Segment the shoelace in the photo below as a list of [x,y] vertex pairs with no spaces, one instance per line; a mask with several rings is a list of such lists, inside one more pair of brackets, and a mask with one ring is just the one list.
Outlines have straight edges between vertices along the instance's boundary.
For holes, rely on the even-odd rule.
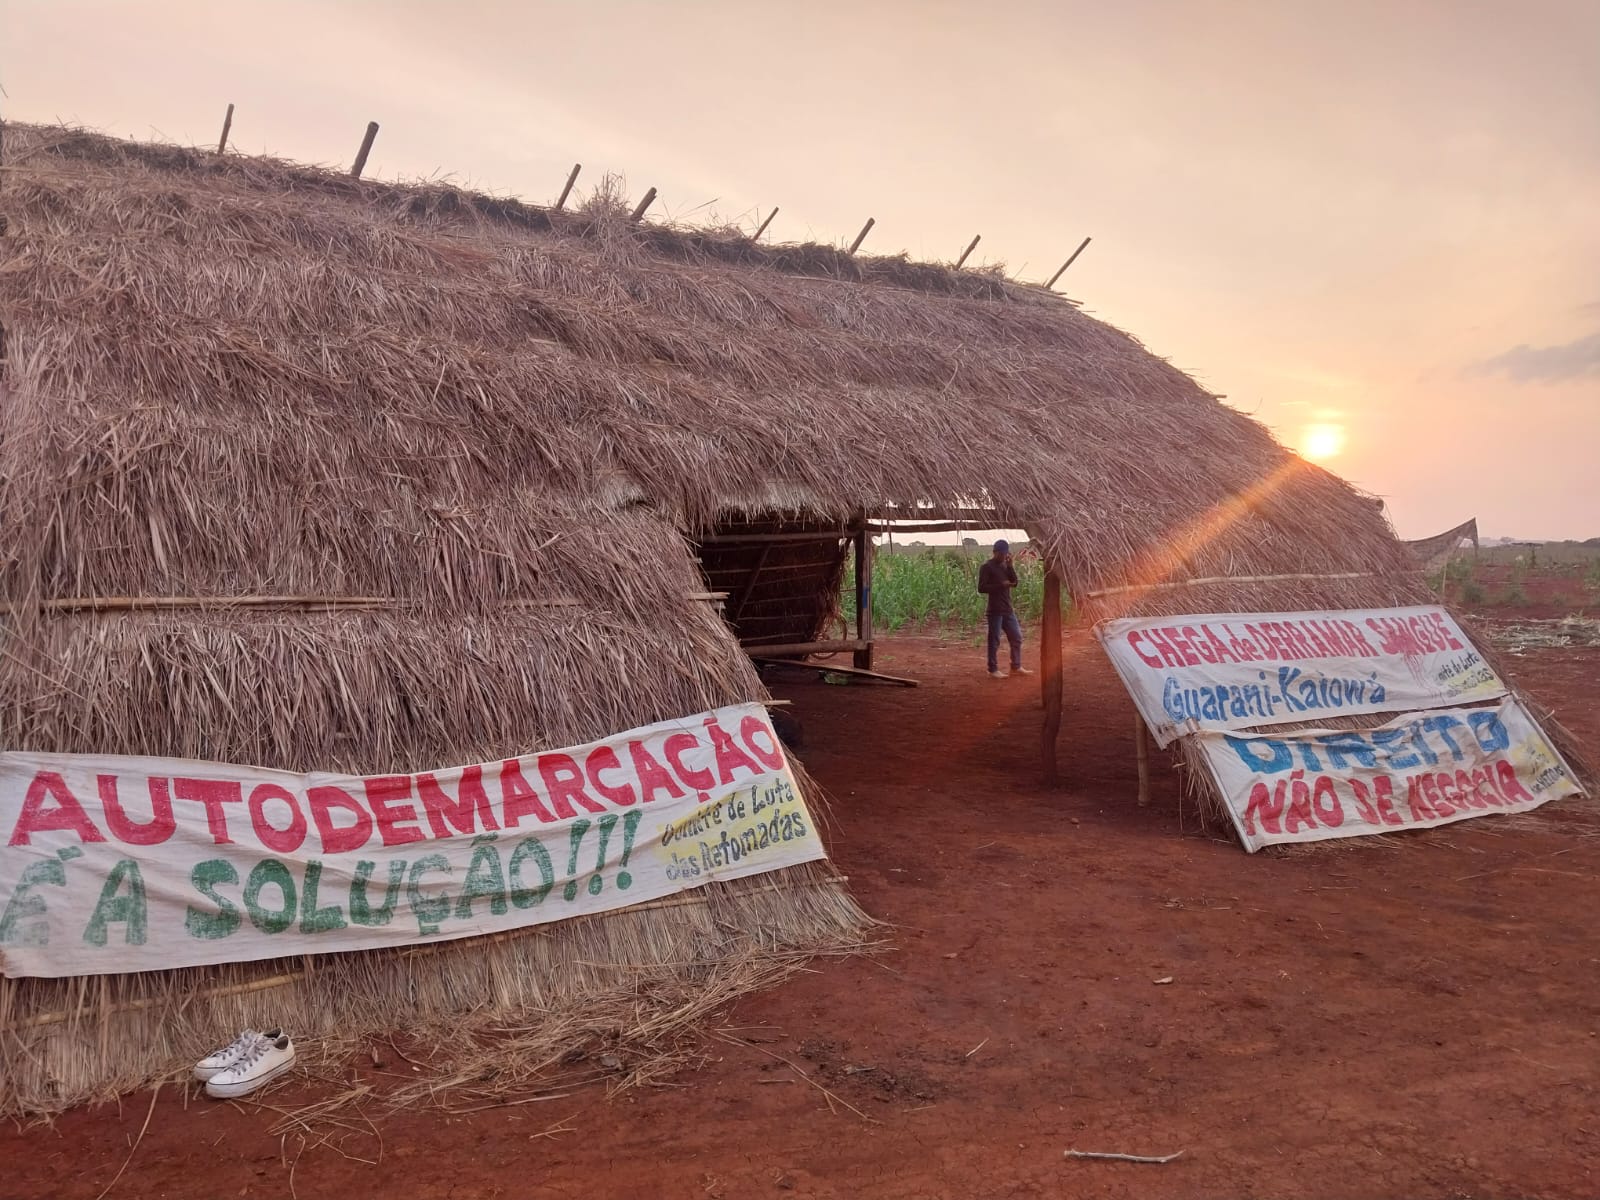
[[232,1070],[239,1071],[252,1066],[264,1056],[273,1043],[261,1035],[257,1035],[256,1039],[251,1046],[235,1064]]
[[246,1029],[233,1042],[222,1050],[218,1052],[217,1057],[228,1059],[236,1059],[245,1052],[249,1045],[262,1036],[258,1031]]

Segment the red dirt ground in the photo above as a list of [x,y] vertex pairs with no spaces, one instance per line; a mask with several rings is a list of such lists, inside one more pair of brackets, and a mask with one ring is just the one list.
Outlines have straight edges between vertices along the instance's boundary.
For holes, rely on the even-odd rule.
[[[161,1095],[141,1142],[148,1097],[0,1135],[0,1197],[97,1198],[126,1160],[111,1197],[446,1197],[879,1198],[1058,1197],[1594,1197],[1600,1194],[1600,942],[1600,823],[1589,803],[1571,800],[1526,817],[1489,817],[1420,834],[1250,857],[1230,842],[1181,827],[1173,776],[1158,757],[1153,805],[1135,808],[1130,706],[1098,651],[1074,638],[1064,743],[1071,785],[1051,794],[1037,784],[1038,696],[1032,680],[989,681],[972,647],[909,637],[887,643],[879,668],[922,678],[920,690],[783,684],[806,728],[805,763],[833,795],[832,849],[863,905],[892,925],[894,951],[874,960],[827,961],[783,987],[738,1003],[728,1022],[768,1030],[763,1048],[799,1063],[865,1120],[754,1048],[718,1045],[711,1063],[663,1087],[606,1099],[597,1092],[461,1118],[415,1113],[381,1122],[383,1141],[345,1142],[368,1166],[322,1147],[297,1151],[265,1133],[278,1114]],[[1600,742],[1600,649],[1553,649],[1511,661],[1589,747]],[[1168,1166],[1062,1161],[1065,1148],[1185,1156]],[[576,1132],[537,1136],[563,1120]]]

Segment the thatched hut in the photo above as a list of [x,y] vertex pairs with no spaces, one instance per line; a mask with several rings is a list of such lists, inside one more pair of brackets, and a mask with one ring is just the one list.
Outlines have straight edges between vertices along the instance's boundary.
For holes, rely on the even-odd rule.
[[[634,223],[613,203],[559,212],[437,185],[393,186],[285,164],[15,125],[4,131],[0,313],[5,333],[0,488],[7,534],[0,579],[8,614],[0,673],[0,736],[8,749],[202,758],[293,770],[407,771],[561,745],[766,694],[741,645],[792,657],[817,644],[870,656],[870,628],[839,640],[826,626],[846,552],[871,522],[909,515],[1028,528],[1060,583],[1089,614],[1388,605],[1425,599],[1424,582],[1373,500],[1281,447],[1268,433],[1129,337],[1054,294],[988,274]],[[270,1007],[309,1034],[534,1009],[562,1045],[670,1022],[709,990],[760,974],[756,964],[853,943],[864,920],[824,863],[707,889],[702,904],[585,918],[494,942],[430,946],[427,958],[380,952],[93,979],[0,981],[0,1111],[54,1106],[141,1079]]]

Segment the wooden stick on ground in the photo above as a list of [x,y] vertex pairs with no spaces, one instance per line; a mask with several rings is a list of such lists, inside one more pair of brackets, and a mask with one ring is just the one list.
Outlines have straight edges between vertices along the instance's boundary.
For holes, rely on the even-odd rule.
[[964,263],[978,244],[982,235],[975,235],[955,264],[955,269],[960,270]]
[[712,1035],[727,1043],[746,1047],[789,1066],[802,1080],[818,1090],[831,1101],[835,1100],[868,1123],[876,1124],[880,1123],[820,1083],[790,1059],[757,1044],[732,1035],[723,1030],[714,1030]]
[[752,242],[758,242],[772,221],[779,212],[779,208],[775,206],[769,213],[767,217],[762,221],[752,237]]
[[222,155],[226,150],[234,112],[234,104],[230,102],[227,107],[219,141],[217,153]]
[[1068,1149],[1064,1154],[1064,1158],[1073,1159],[1119,1161],[1138,1163],[1165,1164],[1182,1157],[1185,1151],[1181,1150],[1172,1154],[1163,1156],[1146,1156],[1107,1152],[1088,1152]]

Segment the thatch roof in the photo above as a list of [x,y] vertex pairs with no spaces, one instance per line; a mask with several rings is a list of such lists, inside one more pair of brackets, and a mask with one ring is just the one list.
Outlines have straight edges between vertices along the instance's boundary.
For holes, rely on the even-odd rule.
[[[1279,446],[1268,433],[1127,336],[1057,297],[985,274],[631,223],[615,203],[559,214],[440,186],[398,187],[268,161],[125,143],[81,133],[11,126],[2,199],[13,224],[1,311],[12,341],[12,399],[6,419],[6,518],[29,534],[0,579],[6,595],[349,594],[401,597],[461,613],[581,584],[641,616],[690,575],[665,542],[646,552],[653,526],[706,527],[731,496],[768,482],[803,490],[839,513],[897,505],[990,503],[1043,534],[1076,593],[1157,577],[1415,572],[1375,503]],[[1350,601],[1394,598],[1387,582],[1337,588]],[[622,498],[639,513],[596,512]]]
[[[634,223],[614,200],[564,214],[438,185],[398,187],[270,161],[122,142],[86,133],[9,125],[0,175],[0,314],[6,353],[0,402],[0,598],[9,608],[0,664],[0,744],[16,749],[202,757],[288,769],[379,773],[477,761],[567,744],[765,694],[713,606],[688,544],[733,509],[792,508],[811,518],[987,506],[1043,541],[1081,601],[1102,589],[1218,576],[1223,582],[1101,596],[1097,608],[1204,610],[1385,603],[1420,598],[1421,579],[1374,502],[1289,451],[1139,343],[1059,297],[988,274]],[[53,1105],[136,1079],[240,1022],[268,986],[274,1011],[351,1030],[375,1021],[434,1019],[493,995],[502,1006],[601,1012],[592,997],[629,991],[650,962],[654,988],[738,966],[740,954],[848,945],[861,918],[821,865],[753,881],[709,888],[701,916],[631,912],[562,924],[563,936],[439,947],[428,973],[404,959],[347,954],[313,971],[298,962],[120,978],[93,1001],[76,980],[0,984],[0,1110]],[[1319,579],[1238,584],[1237,577],[1288,575]],[[84,597],[137,599],[84,611]]]

